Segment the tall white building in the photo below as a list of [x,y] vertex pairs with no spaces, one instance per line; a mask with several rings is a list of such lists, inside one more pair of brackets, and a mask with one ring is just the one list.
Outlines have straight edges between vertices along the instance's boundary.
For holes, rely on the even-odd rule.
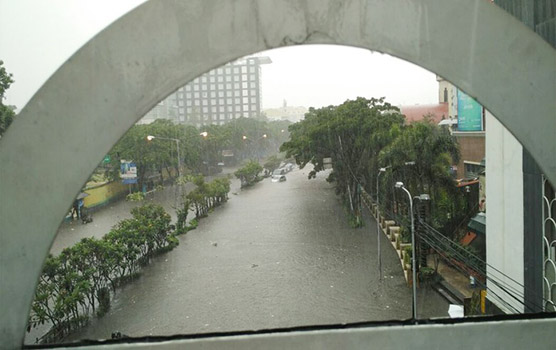
[[221,125],[231,120],[242,117],[251,118],[260,116],[262,111],[262,83],[261,64],[268,64],[272,62],[269,57],[248,57],[227,64],[202,75],[179,89],[157,105],[139,123],[149,123],[157,119],[169,119],[177,123],[184,123],[196,126],[215,124]]

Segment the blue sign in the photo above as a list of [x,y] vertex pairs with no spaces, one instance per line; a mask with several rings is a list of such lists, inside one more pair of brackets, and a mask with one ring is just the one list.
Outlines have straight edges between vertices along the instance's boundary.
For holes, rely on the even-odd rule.
[[458,131],[483,131],[482,114],[482,106],[474,99],[458,89],[457,91],[458,113]]
[[136,164],[131,161],[121,160],[121,164],[120,175],[124,184],[133,184],[137,183],[137,169]]

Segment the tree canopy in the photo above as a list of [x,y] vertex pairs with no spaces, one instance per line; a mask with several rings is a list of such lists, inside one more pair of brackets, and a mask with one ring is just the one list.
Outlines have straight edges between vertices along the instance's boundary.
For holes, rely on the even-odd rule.
[[448,196],[454,198],[460,195],[450,174],[450,166],[459,160],[459,150],[456,141],[447,130],[441,128],[428,119],[408,125],[397,107],[391,105],[382,98],[374,98],[368,99],[360,97],[354,100],[349,100],[338,106],[329,106],[318,109],[310,108],[303,121],[289,126],[290,140],[282,145],[281,150],[286,152],[286,157],[294,156],[301,169],[310,163],[314,166],[308,176],[313,179],[318,172],[325,170],[325,159],[330,157],[332,168],[326,180],[336,183],[336,192],[341,195],[356,223],[360,224],[360,188],[374,194],[379,169],[385,167],[389,168],[381,182],[381,190],[387,200],[382,203],[386,210],[397,210],[397,206],[390,199],[394,198],[393,188],[395,181],[403,181],[410,191],[416,193],[429,193],[433,199],[438,199],[433,206],[440,206]]
[[2,60],[0,60],[0,137],[4,134],[13,121],[15,117],[15,113],[13,109],[9,106],[4,105],[3,101],[5,97],[5,93],[14,81],[12,74],[8,73],[3,65],[4,64]]

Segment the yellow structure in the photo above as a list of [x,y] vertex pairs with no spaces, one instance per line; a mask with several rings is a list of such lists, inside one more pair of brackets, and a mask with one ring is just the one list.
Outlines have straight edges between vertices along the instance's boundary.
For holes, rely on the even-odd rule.
[[85,189],[85,193],[90,195],[84,198],[84,206],[87,208],[92,208],[104,205],[117,198],[123,195],[129,191],[128,186],[121,183],[121,181],[110,182],[101,184]]

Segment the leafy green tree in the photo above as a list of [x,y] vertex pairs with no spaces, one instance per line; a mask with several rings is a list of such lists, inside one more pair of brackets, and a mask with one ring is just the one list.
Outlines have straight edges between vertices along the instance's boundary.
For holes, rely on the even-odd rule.
[[325,170],[324,158],[332,158],[332,170],[327,180],[336,182],[336,190],[344,199],[351,215],[355,217],[355,224],[361,224],[361,206],[359,198],[360,186],[370,188],[377,170],[378,154],[396,135],[391,131],[403,126],[404,118],[397,108],[385,102],[384,98],[376,99],[367,99],[359,97],[355,100],[349,100],[339,106],[329,106],[318,109],[310,108],[303,121],[289,126],[290,140],[283,144],[280,150],[286,153],[286,157],[294,157],[300,168],[304,168],[308,163],[312,163],[313,168],[309,173],[309,178],[314,178],[317,172]]
[[271,158],[270,156],[264,164],[264,168],[267,169],[271,173],[280,166],[282,159],[275,155],[271,156]]
[[0,138],[10,125],[15,117],[15,113],[13,109],[9,106],[4,105],[3,101],[5,97],[5,93],[12,83],[14,82],[12,74],[8,73],[3,65],[3,61],[0,59]]
[[[401,129],[398,136],[394,139],[392,143],[383,149],[380,155],[380,163],[392,165],[392,170],[385,175],[386,179],[385,183],[393,186],[393,181],[403,181],[411,193],[428,193],[431,197],[431,211],[435,225],[439,228],[445,225],[450,218],[447,212],[451,213],[462,203],[462,193],[457,189],[456,184],[450,173],[450,166],[458,162],[460,155],[459,149],[456,139],[445,129],[438,126],[430,118],[426,118],[422,121],[413,123]],[[406,161],[413,161],[413,165],[405,166]]]
[[262,179],[259,175],[262,172],[263,168],[257,161],[250,160],[243,167],[237,170],[234,174],[237,178],[241,180],[241,186],[243,187],[247,186],[251,186]]

